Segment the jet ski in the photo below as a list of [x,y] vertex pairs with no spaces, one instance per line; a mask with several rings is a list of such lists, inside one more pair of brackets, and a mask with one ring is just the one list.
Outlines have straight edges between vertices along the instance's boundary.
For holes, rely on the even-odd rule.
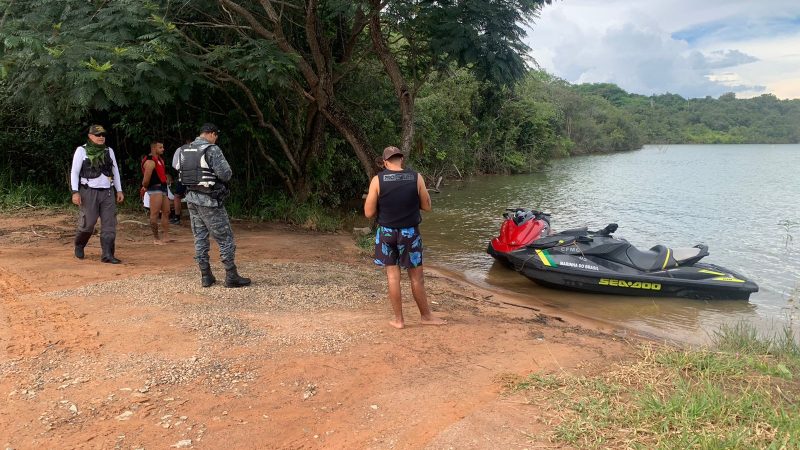
[[507,208],[503,214],[504,220],[500,229],[500,235],[492,239],[487,250],[490,255],[505,263],[511,264],[506,255],[542,237],[549,235],[551,231],[549,215],[539,211],[520,208]]
[[624,239],[612,236],[619,226],[613,223],[598,231],[589,231],[587,227],[550,234],[549,215],[538,211],[515,208],[506,210],[500,234],[489,243],[487,253],[538,283],[547,286],[579,291],[618,295],[673,297],[708,300],[723,299],[748,299],[751,294],[758,291],[758,286],[738,273],[716,265],[698,262],[709,254],[707,246],[700,244],[687,248],[670,248],[659,244],[647,250],[638,249]]

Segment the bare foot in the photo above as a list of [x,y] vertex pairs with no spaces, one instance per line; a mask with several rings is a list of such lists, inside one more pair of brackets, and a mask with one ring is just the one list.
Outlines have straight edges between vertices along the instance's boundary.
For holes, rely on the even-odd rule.
[[447,324],[447,320],[442,319],[434,316],[430,316],[429,318],[422,318],[420,322],[424,325],[443,325]]
[[163,245],[166,243],[160,240],[154,240],[154,244],[157,245]]
[[404,327],[404,322],[400,321],[396,321],[394,320],[389,322],[389,324],[393,327],[397,329],[403,329]]

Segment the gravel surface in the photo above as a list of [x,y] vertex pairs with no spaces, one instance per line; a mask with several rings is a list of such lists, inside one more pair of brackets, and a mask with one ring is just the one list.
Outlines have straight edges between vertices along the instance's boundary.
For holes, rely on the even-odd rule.
[[[223,287],[225,271],[219,267],[212,268],[218,281],[211,288],[201,288],[199,281],[199,271],[189,270],[174,274],[141,276],[89,285],[74,289],[52,292],[47,295],[57,298],[80,296],[84,297],[125,294],[128,302],[141,305],[197,308],[200,312],[209,310],[234,311],[263,310],[267,306],[269,310],[310,311],[334,308],[359,308],[366,304],[375,304],[384,300],[386,290],[383,274],[375,271],[365,270],[363,266],[350,266],[323,264],[284,263],[278,264],[264,262],[239,265],[240,274],[252,278],[253,284],[247,288],[231,289]],[[173,298],[153,290],[152,285],[169,287],[170,292],[198,297],[208,302],[177,305]]]
[[[112,319],[127,329],[152,320],[159,310],[166,310],[179,317],[171,324],[198,338],[198,346],[193,357],[178,359],[164,358],[163,353],[150,354],[146,348],[123,357],[102,359],[103,368],[95,367],[91,372],[104,374],[103,379],[129,378],[146,379],[145,388],[201,382],[213,392],[240,392],[257,376],[246,369],[256,359],[272,358],[277,352],[287,348],[307,354],[336,354],[357,343],[375,339],[379,333],[361,321],[331,325],[327,316],[338,310],[383,310],[387,305],[384,273],[357,265],[332,265],[325,263],[278,263],[256,262],[239,265],[240,273],[253,279],[253,286],[231,290],[223,286],[224,270],[214,267],[218,282],[210,288],[201,288],[197,270],[187,270],[172,274],[137,276],[43,294],[53,298],[100,298],[138,307],[136,314]],[[92,355],[77,361],[51,356],[51,360],[39,358],[25,369],[31,373],[30,392],[44,385],[65,385],[68,390],[71,382],[58,373],[85,373],[89,365],[99,364]],[[16,371],[15,363],[0,364],[0,374]],[[232,359],[226,350],[235,347],[243,349]],[[155,285],[175,294],[167,295],[151,289]],[[271,319],[283,316],[290,319],[275,325]]]
[[[213,267],[219,282],[211,288],[201,288],[197,270],[188,270],[171,274],[137,276],[43,294],[52,298],[102,299],[136,307],[134,313],[109,319],[127,329],[148,323],[166,309],[174,317],[169,324],[195,337],[198,343],[193,356],[176,358],[164,356],[163,350],[151,353],[147,347],[126,355],[87,355],[78,359],[71,358],[69,354],[52,352],[30,360],[24,369],[29,375],[29,382],[20,395],[31,395],[46,385],[62,386],[65,391],[88,381],[81,373],[101,374],[98,381],[139,379],[147,382],[135,388],[146,391],[155,387],[201,383],[211,391],[241,395],[258,375],[246,368],[257,366],[253,361],[274,358],[284,349],[307,354],[337,354],[356,344],[384,339],[374,324],[374,313],[389,315],[384,274],[367,266],[320,263],[283,263],[253,262],[239,265],[240,273],[253,279],[253,286],[231,290],[222,286],[224,269]],[[448,310],[465,301],[453,297],[451,283],[434,279],[426,280],[433,310]],[[19,373],[20,368],[14,361],[0,363],[0,375]],[[365,313],[356,317],[336,315],[337,310],[357,310]],[[408,282],[405,276],[403,282],[404,298],[413,305]],[[175,295],[168,295],[152,290],[154,284]]]

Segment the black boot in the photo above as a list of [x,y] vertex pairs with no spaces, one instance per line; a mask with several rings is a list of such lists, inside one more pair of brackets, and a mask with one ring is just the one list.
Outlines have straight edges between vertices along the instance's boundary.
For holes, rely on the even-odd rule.
[[84,249],[88,242],[93,232],[77,232],[74,243],[75,245],[74,254],[76,258],[80,259],[84,259]]
[[238,274],[236,266],[232,266],[232,268],[226,270],[225,287],[231,288],[247,286],[251,284],[251,280],[248,278],[242,277]]
[[212,272],[209,264],[200,264],[201,280],[202,287],[206,288],[212,286],[216,281],[216,280]]
[[115,245],[114,238],[100,237],[101,243],[102,253],[101,262],[115,264],[121,263],[122,261],[114,257]]

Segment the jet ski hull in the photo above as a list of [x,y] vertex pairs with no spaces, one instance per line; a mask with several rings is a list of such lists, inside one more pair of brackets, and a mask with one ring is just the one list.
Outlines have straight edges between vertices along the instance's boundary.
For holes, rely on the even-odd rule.
[[758,286],[737,273],[712,264],[698,263],[652,272],[644,273],[627,266],[589,256],[551,254],[545,251],[526,248],[503,255],[505,260],[516,270],[537,283],[548,286],[584,292],[617,295],[659,297],[675,297],[706,300],[733,299],[748,299],[751,294],[758,291]]
[[751,294],[758,291],[758,286],[737,273],[716,265],[698,262],[709,254],[707,245],[700,244],[691,247],[673,248],[657,245],[647,250],[637,248],[624,239],[612,236],[619,226],[613,222],[601,230],[589,231],[587,227],[572,229],[550,235],[549,213],[521,208],[508,208],[503,215],[505,219],[501,227],[500,235],[491,240],[487,248],[487,253],[518,271],[530,279],[544,285],[578,291],[617,295],[660,297],[678,297],[707,300],[724,299],[748,299]]

